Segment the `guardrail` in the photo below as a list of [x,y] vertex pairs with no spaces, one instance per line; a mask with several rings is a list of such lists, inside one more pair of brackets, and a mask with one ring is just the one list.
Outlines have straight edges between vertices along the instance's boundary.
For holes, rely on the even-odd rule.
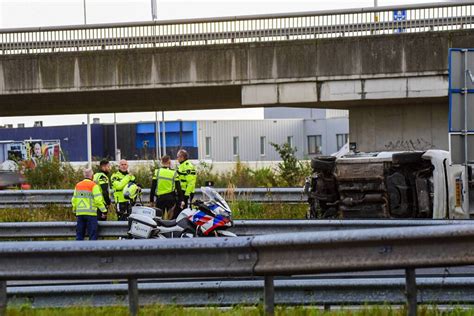
[[[324,306],[327,310],[331,305],[402,304],[407,300],[404,294],[405,288],[404,276],[387,278],[359,278],[301,279],[291,279],[275,280],[275,303],[287,305],[309,305]],[[144,282],[138,284],[141,305],[218,306],[247,305],[257,305],[263,300],[262,294],[263,280],[212,280],[214,281],[152,282]],[[127,304],[127,284],[93,284],[16,286],[7,286],[7,295],[10,302],[17,306],[27,304],[35,308],[78,306],[114,306]],[[419,293],[419,303],[428,304],[474,304],[474,277],[417,277],[417,286]]]
[[[4,190],[0,192],[0,208],[31,208],[42,207],[53,204],[65,206],[70,206],[73,190]],[[248,200],[253,202],[266,203],[307,203],[307,197],[304,193],[302,188],[237,188],[232,190],[221,188],[216,188],[216,191],[223,195],[228,201],[239,200]],[[142,201],[149,201],[150,189],[143,189]],[[202,199],[201,190],[196,188],[196,199]]]
[[[229,229],[239,236],[250,236],[271,234],[326,231],[360,229],[368,229],[394,227],[409,227],[441,225],[474,225],[474,221],[470,220],[236,220],[233,227]],[[75,237],[76,231],[76,222],[4,222],[0,224],[0,239],[15,239],[54,238],[71,238]],[[114,237],[122,237],[127,235],[127,222],[112,221],[108,222],[99,222],[99,237],[103,238]]]
[[127,278],[130,312],[133,316],[138,313],[138,278],[161,277],[181,277],[264,276],[264,297],[266,314],[273,314],[274,302],[274,276],[315,274],[321,273],[391,269],[405,269],[408,310],[408,315],[416,315],[417,294],[415,268],[474,265],[474,225],[440,225],[416,228],[391,228],[329,232],[298,233],[229,238],[210,238],[157,240],[88,241],[30,242],[0,242],[0,310],[5,310],[7,302],[6,280],[61,279],[96,279]]
[[259,15],[214,18],[128,23],[85,25],[12,29],[0,30],[0,52],[4,54],[28,54],[99,50],[162,47],[189,45],[209,45],[252,42],[279,41],[326,38],[370,36],[388,34],[426,32],[473,28],[473,1],[458,3],[448,2],[413,5],[404,5],[370,8]]

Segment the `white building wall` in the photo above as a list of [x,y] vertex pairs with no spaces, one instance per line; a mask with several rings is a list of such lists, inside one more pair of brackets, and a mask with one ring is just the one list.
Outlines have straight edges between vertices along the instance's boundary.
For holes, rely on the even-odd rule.
[[305,150],[304,152],[306,157],[310,156],[308,153],[308,135],[322,135],[322,155],[330,155],[333,153],[337,152],[337,143],[336,134],[349,134],[349,123],[347,117],[339,117],[341,118],[336,118],[316,120],[304,120],[304,134]]
[[[242,161],[270,161],[281,160],[278,154],[269,143],[283,144],[287,142],[287,136],[293,136],[293,147],[297,148],[296,156],[301,159],[304,157],[305,146],[304,127],[304,121],[300,119],[287,119],[283,120],[275,119],[269,120],[203,121],[198,121],[198,151],[199,159],[209,159],[213,161],[235,161],[239,159]],[[239,157],[233,155],[233,136],[239,136]],[[260,155],[260,136],[266,136],[265,153],[264,157]],[[211,151],[210,156],[206,156],[206,137],[211,137]]]
[[332,109],[327,109],[326,112],[326,118],[333,118],[340,117],[344,117],[348,119],[349,115],[349,111],[348,110]]

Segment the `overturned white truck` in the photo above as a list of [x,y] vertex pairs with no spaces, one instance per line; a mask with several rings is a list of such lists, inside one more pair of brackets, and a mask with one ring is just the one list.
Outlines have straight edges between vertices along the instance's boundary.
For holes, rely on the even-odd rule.
[[306,181],[305,191],[308,196],[309,207],[308,218],[421,218],[444,219],[469,219],[469,212],[463,204],[463,192],[467,179],[464,179],[464,167],[459,165],[451,165],[449,152],[440,150],[429,150],[422,152],[398,152],[356,153],[348,154],[339,158],[328,156],[313,158],[311,162],[313,173]]

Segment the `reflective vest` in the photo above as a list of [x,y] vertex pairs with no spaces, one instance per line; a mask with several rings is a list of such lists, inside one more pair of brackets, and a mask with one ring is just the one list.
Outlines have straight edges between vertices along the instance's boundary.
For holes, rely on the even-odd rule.
[[167,168],[163,167],[155,170],[154,174],[153,179],[157,181],[157,183],[155,195],[158,196],[171,193],[175,191],[175,181],[179,181],[177,171]]
[[[99,173],[95,173],[93,177],[93,181],[97,184],[98,184],[100,190],[102,194],[103,192],[101,185],[103,184],[107,184],[109,194],[109,196],[111,192],[110,188],[110,184],[108,176],[103,172],[97,172]],[[110,199],[110,196],[109,197]]]
[[196,170],[193,164],[188,160],[182,162],[179,166],[177,171],[180,182],[181,188],[183,191],[185,196],[191,196],[189,195],[195,192],[196,178]]
[[75,188],[71,202],[72,204],[73,210],[77,216],[81,215],[85,215],[96,216],[98,208],[101,212],[106,212],[105,204],[102,195],[100,188],[96,183],[89,179],[85,179],[78,183]]
[[128,183],[135,180],[135,177],[128,174],[123,174],[122,172],[118,171],[111,176],[112,189],[114,190],[114,198],[116,203],[127,202],[129,202],[129,200],[125,198],[123,194],[123,190]]

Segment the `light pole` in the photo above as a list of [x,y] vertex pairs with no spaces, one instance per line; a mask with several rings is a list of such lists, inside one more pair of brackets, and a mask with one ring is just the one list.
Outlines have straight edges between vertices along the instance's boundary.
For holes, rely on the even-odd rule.
[[87,137],[87,152],[88,168],[92,168],[92,148],[91,141],[92,143],[91,136],[91,131],[90,114],[87,114],[87,133],[86,131]]
[[[92,156],[91,131],[90,118],[90,114],[87,114],[87,154],[88,164],[88,168],[91,168],[92,166]],[[83,14],[84,24],[87,24],[86,11],[86,0],[83,0]]]
[[[379,13],[375,12],[375,22],[378,22],[379,18],[378,14]],[[377,8],[378,6],[378,0],[374,0],[374,8]]]
[[158,113],[159,112],[155,111],[155,135],[156,153],[156,160],[159,161],[161,157],[161,149],[160,134],[160,130],[158,118]]
[[157,4],[156,0],[151,0],[151,8],[152,20],[155,21],[157,20]]
[[83,15],[84,20],[84,24],[87,24],[86,13],[86,0],[83,0],[83,11],[84,17]]
[[162,153],[164,155],[166,155],[166,129],[165,124],[164,111],[162,111],[162,144],[163,148]]

